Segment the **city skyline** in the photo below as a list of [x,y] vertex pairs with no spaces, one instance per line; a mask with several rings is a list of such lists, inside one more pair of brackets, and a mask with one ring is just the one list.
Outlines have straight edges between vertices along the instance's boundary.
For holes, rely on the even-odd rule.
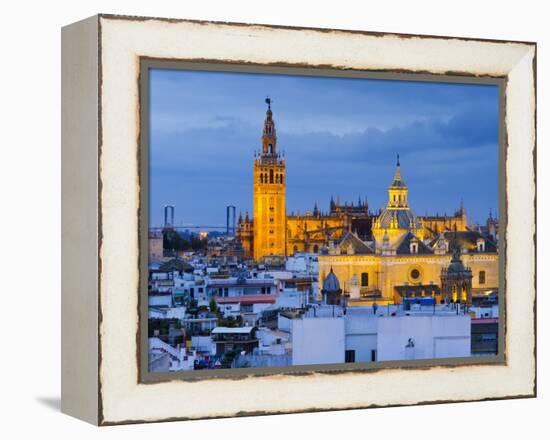
[[260,145],[266,94],[273,98],[273,113],[277,128],[279,151],[285,151],[287,166],[287,212],[304,212],[316,203],[322,211],[327,210],[331,196],[354,203],[367,197],[373,212],[385,205],[395,165],[396,153],[400,154],[403,176],[410,189],[410,205],[417,214],[453,214],[463,200],[471,221],[483,223],[490,211],[498,214],[498,90],[496,86],[417,82],[171,70],[152,70],[150,77],[150,183],[150,221],[152,226],[162,226],[163,205],[176,205],[176,225],[225,225],[225,205],[235,205],[238,213],[252,212],[252,159]]

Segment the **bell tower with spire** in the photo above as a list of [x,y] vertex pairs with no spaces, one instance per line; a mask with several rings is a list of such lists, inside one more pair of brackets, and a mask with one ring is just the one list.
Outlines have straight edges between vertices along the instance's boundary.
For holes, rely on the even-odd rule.
[[277,140],[275,124],[271,107],[272,100],[268,97],[265,101],[268,106],[264,123],[262,138],[262,150],[255,155],[254,166],[254,228],[253,249],[254,259],[258,260],[265,256],[272,255],[286,255],[286,169],[285,160],[277,150]]

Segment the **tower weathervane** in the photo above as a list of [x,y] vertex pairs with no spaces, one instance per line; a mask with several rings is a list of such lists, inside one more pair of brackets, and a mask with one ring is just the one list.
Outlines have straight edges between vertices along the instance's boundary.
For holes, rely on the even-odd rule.
[[271,107],[271,103],[272,101],[270,97],[268,97],[270,96],[266,97],[265,101],[268,105],[268,108],[270,111]]
[[399,153],[398,155],[397,153],[397,165],[399,168],[400,164]]

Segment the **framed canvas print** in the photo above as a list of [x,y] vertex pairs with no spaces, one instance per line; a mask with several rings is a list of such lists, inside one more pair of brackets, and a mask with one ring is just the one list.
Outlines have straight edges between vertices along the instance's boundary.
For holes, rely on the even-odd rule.
[[529,397],[536,396],[535,296],[536,110],[536,45],[532,43],[101,15],[62,28],[62,185],[63,189],[62,408],[65,413],[99,425]]

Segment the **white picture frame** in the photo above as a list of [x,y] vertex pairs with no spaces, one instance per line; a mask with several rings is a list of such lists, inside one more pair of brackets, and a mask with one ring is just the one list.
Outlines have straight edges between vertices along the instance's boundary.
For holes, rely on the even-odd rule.
[[[359,408],[526,397],[536,396],[535,274],[536,132],[536,44],[530,43],[421,36],[133,17],[99,15],[65,27],[62,33],[62,214],[63,228],[62,261],[62,411],[98,425]],[[139,235],[140,181],[139,145],[140,131],[139,85],[140,59],[153,59],[338,69],[360,71],[503,78],[505,82],[505,167],[506,225],[500,233],[506,241],[505,361],[498,364],[438,366],[300,374],[249,375],[245,378],[217,378],[144,383],[140,380],[139,311],[140,254]]]

